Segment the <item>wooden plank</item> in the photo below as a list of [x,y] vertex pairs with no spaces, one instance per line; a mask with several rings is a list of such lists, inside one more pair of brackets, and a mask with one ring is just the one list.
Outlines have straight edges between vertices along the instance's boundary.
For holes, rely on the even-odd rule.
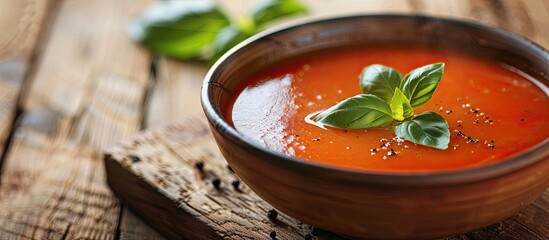
[[39,34],[44,27],[42,25],[49,13],[52,2],[50,1],[42,1],[24,0],[18,1],[0,0],[0,29],[2,29],[2,33],[0,36],[0,59],[6,59],[4,58],[23,56],[27,57],[33,54],[38,38]]
[[[203,117],[193,118],[139,135],[134,140],[108,150],[106,159],[108,178],[108,182],[115,193],[129,205],[139,210],[139,214],[147,219],[158,230],[170,238],[207,239],[268,239],[271,231],[276,231],[278,239],[299,239],[311,233],[311,229],[298,221],[280,213],[275,222],[268,219],[267,212],[273,208],[262,200],[242,182],[236,189],[231,183],[239,178],[228,167],[213,141]],[[322,231],[320,235],[324,239],[342,239],[332,234]],[[203,162],[203,172],[196,167],[197,162]],[[215,178],[221,181],[218,189],[213,184]]]
[[200,91],[202,83],[208,69],[203,63],[183,62],[162,58],[158,61],[157,68],[157,75],[155,83],[151,91],[147,106],[147,114],[145,117],[145,124],[146,128],[157,126],[168,123],[176,119],[201,113],[202,109],[200,103]]
[[532,28],[535,30],[536,34],[533,40],[538,43],[546,49],[549,49],[549,1],[543,0],[532,0],[528,1],[522,1],[524,5],[525,12],[529,12],[529,18],[531,21]]
[[161,240],[165,238],[154,229],[150,225],[146,223],[137,215],[131,210],[130,210],[128,206],[124,205],[122,212],[119,229],[120,231],[119,239],[138,240]]
[[3,156],[6,141],[11,132],[12,124],[16,115],[16,106],[20,90],[32,60],[35,55],[37,47],[37,40],[42,38],[43,33],[47,28],[46,24],[50,15],[51,15],[53,2],[48,0],[40,1],[27,0],[21,1],[0,0],[0,29],[2,29],[2,34],[0,34],[0,156]]
[[488,25],[505,29],[523,36],[536,42],[546,48],[549,48],[549,16],[549,2],[542,0],[525,0],[521,1],[511,0],[471,0],[467,1],[459,0],[409,0],[412,4],[414,11],[419,13],[438,16],[463,19],[475,21]]
[[149,1],[143,0],[87,0],[83,1],[63,1],[43,55],[37,63],[38,67],[30,88],[23,101],[21,122],[12,139],[1,178],[0,195],[0,239],[22,238],[43,239],[77,239],[81,238],[112,239],[116,237],[120,210],[120,204],[105,184],[105,174],[100,152],[106,146],[132,135],[140,128],[143,111],[143,102],[149,81],[150,57],[145,51],[132,44],[126,35],[126,25],[130,18]]
[[[281,213],[276,221],[268,220],[267,213],[272,207],[261,199],[242,182],[236,190],[231,183],[239,178],[229,170],[210,133],[204,117],[200,116],[181,120],[166,126],[147,131],[137,136],[133,140],[109,149],[106,156],[108,182],[115,193],[129,205],[137,209],[142,216],[152,223],[155,228],[169,238],[179,238],[183,236],[190,239],[201,239],[207,237],[214,239],[266,239],[271,231],[275,231],[280,239],[303,239],[306,234],[317,235],[318,239],[343,239],[324,231],[311,231],[310,227]],[[549,189],[535,202],[510,218],[481,230],[449,239],[545,239],[549,234]],[[220,187],[216,188],[212,183],[214,179],[220,179]],[[202,171],[195,165],[199,162],[204,163]]]

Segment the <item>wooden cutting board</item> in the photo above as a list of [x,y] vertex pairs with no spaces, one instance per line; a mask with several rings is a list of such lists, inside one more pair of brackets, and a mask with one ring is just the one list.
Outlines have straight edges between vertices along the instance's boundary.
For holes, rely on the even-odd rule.
[[[269,219],[268,214],[273,208],[249,189],[229,167],[219,151],[211,135],[205,119],[201,116],[180,120],[172,124],[143,132],[130,141],[115,146],[105,151],[105,158],[108,184],[116,195],[157,230],[169,239],[270,239],[275,232],[278,239],[345,239],[334,234],[310,226],[279,212],[277,218]],[[513,216],[497,224],[452,239],[549,239],[549,190],[540,199]]]

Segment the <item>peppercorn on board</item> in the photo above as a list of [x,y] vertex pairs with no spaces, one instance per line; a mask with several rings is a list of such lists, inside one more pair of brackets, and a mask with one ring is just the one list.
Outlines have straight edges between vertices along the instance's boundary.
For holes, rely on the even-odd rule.
[[[205,119],[201,116],[194,116],[176,122],[172,124],[146,131],[138,135],[132,140],[110,148],[105,152],[105,156],[108,184],[116,195],[157,230],[168,238],[203,239],[268,239],[274,236],[278,239],[346,239],[328,232],[318,229],[278,212],[260,198],[241,182],[223,158],[211,135]],[[450,239],[490,239],[496,236],[517,236],[512,239],[542,239],[549,234],[549,190],[531,205],[508,219],[483,229]]]

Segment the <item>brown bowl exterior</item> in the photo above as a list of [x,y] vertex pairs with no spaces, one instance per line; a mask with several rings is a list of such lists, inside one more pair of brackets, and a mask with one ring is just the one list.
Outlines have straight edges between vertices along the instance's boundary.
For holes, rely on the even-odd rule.
[[280,159],[269,161],[258,161],[258,158],[273,158],[251,148],[228,141],[218,132],[214,132],[214,136],[223,154],[231,166],[241,179],[262,198],[281,211],[306,223],[341,234],[359,238],[380,239],[431,239],[450,236],[481,228],[505,219],[537,199],[549,185],[549,158],[514,172],[498,177],[472,183],[446,186],[415,187],[411,186],[406,187],[367,183],[361,183],[357,181],[343,181],[336,176],[318,174],[295,168],[288,168],[275,163]]
[[538,83],[546,92],[549,81],[549,53],[538,46],[520,37],[501,30],[465,22],[421,16],[383,15],[345,17],[308,22],[266,32],[247,40],[225,55],[208,73],[202,91],[202,104],[215,139],[221,151],[238,176],[261,197],[278,209],[306,223],[347,236],[358,238],[397,239],[439,238],[471,231],[505,219],[532,202],[549,187],[549,139],[501,163],[473,169],[425,174],[392,174],[364,172],[337,168],[295,159],[267,149],[241,135],[223,119],[222,113],[228,98],[251,73],[283,59],[319,49],[341,46],[374,46],[382,44],[404,44],[426,46],[464,51],[497,60],[539,79]]

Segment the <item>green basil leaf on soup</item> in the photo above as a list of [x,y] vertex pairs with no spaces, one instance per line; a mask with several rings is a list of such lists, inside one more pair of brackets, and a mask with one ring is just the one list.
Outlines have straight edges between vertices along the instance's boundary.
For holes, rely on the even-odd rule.
[[401,121],[413,115],[414,112],[409,100],[399,88],[396,88],[392,99],[390,105],[392,111],[392,115],[395,120],[400,121]]
[[376,96],[371,94],[359,94],[343,101],[325,110],[315,117],[314,121],[321,124],[334,127],[350,129],[361,129],[386,126],[391,124],[393,120],[391,109],[388,103]]
[[425,112],[415,116],[411,119],[403,122],[395,128],[395,134],[399,137],[412,142],[418,144],[439,149],[447,149],[450,138],[450,134],[446,120],[441,116],[431,111]]
[[382,65],[378,64],[374,64],[364,68],[360,76],[360,87],[363,93],[372,94],[377,96],[382,99],[388,103],[390,103],[393,97],[395,89],[400,86],[402,77],[400,73],[392,68]]
[[251,36],[251,35],[242,31],[238,28],[231,25],[224,28],[218,33],[213,43],[213,54],[209,61],[210,65],[212,65],[225,53],[237,44]]
[[444,63],[434,63],[436,64],[431,64],[415,69],[410,72],[403,78],[401,83],[400,88],[408,99],[410,100],[411,106],[415,108],[421,106],[427,102],[431,99],[433,94],[441,79],[444,71]]
[[252,9],[253,15],[253,19],[255,23],[256,28],[262,27],[266,24],[270,22],[287,16],[299,14],[306,13],[307,11],[306,7],[296,0],[262,0]]
[[204,0],[200,1],[162,1],[158,2],[142,15],[133,21],[130,25],[130,35],[133,40],[142,44],[156,53],[182,59],[197,58],[202,58],[210,51],[209,46],[213,41],[219,31],[223,28],[229,25],[229,21],[225,15],[216,7],[216,2],[211,0]]

